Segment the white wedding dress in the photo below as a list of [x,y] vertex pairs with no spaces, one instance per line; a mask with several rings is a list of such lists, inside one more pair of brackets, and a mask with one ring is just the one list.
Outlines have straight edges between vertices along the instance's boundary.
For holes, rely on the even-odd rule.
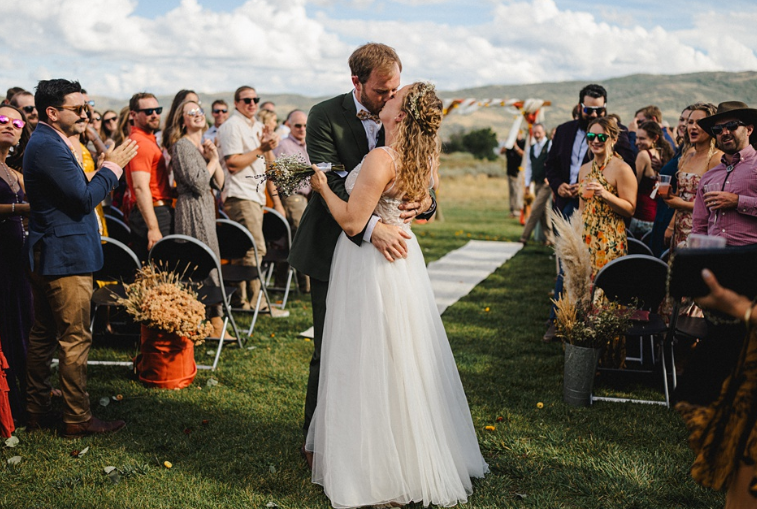
[[[421,249],[410,229],[399,217],[401,200],[389,188],[380,199],[375,211],[385,223],[402,226],[410,235],[407,258],[389,262],[371,245],[357,246],[342,233],[336,245],[329,283],[317,407],[309,429],[306,448],[314,453],[312,482],[322,485],[334,508],[349,508],[385,504],[419,502],[447,507],[465,502],[472,491],[471,477],[483,477],[489,469],[481,454],[466,398],[442,322],[437,309]],[[361,168],[362,163],[347,176],[346,189],[351,192]]]

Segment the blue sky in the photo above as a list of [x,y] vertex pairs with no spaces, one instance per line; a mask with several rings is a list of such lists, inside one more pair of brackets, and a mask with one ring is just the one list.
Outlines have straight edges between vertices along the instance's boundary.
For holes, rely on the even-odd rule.
[[719,4],[704,0],[671,1],[487,0],[460,2],[437,0],[313,0],[27,0],[23,2],[0,2],[0,17],[25,30],[0,33],[0,70],[0,88],[17,84],[30,88],[37,80],[60,76],[77,77],[95,94],[126,98],[139,89],[171,94],[181,87],[207,92],[230,91],[247,82],[266,92],[322,96],[350,89],[346,59],[356,46],[368,41],[381,41],[396,48],[404,63],[403,81],[422,79],[434,81],[443,91],[487,85],[609,78],[637,73],[670,74],[717,70],[736,71],[757,69],[757,1],[735,0]]

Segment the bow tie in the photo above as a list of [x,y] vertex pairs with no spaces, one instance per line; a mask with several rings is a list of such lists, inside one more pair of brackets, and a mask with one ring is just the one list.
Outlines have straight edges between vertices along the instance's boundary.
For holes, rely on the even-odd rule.
[[382,123],[381,122],[378,115],[372,114],[366,110],[361,110],[357,112],[357,118],[358,118],[362,121],[367,120],[371,120],[378,124]]

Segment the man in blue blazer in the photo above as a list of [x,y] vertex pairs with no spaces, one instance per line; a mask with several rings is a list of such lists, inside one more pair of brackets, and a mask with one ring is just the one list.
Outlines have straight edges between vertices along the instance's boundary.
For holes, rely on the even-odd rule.
[[104,422],[92,416],[86,385],[87,358],[91,343],[90,320],[90,301],[93,289],[92,273],[102,267],[103,256],[94,209],[118,183],[123,167],[136,153],[136,143],[129,141],[106,154],[106,160],[97,172],[88,180],[68,138],[83,132],[86,127],[87,105],[82,95],[79,83],[61,79],[39,81],[35,95],[40,121],[26,148],[23,165],[27,196],[30,204],[29,236],[27,245],[36,319],[30,333],[27,360],[27,398],[28,424],[29,428],[50,427],[57,424],[51,410],[50,364],[54,353],[59,348],[59,373],[64,402],[63,421],[63,436],[74,438],[95,433],[115,431],[126,425],[123,421]]

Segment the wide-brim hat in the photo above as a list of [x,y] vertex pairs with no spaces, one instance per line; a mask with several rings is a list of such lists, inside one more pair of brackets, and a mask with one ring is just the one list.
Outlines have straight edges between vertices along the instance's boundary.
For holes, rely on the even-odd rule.
[[[700,119],[697,123],[701,128],[711,136],[715,136],[711,130],[712,126],[727,118],[734,118],[742,121],[748,125],[752,125],[756,128],[751,138],[754,138],[755,132],[757,132],[757,109],[749,108],[747,104],[739,101],[729,101],[718,104],[717,111],[714,115]],[[750,142],[755,141],[750,138]]]

